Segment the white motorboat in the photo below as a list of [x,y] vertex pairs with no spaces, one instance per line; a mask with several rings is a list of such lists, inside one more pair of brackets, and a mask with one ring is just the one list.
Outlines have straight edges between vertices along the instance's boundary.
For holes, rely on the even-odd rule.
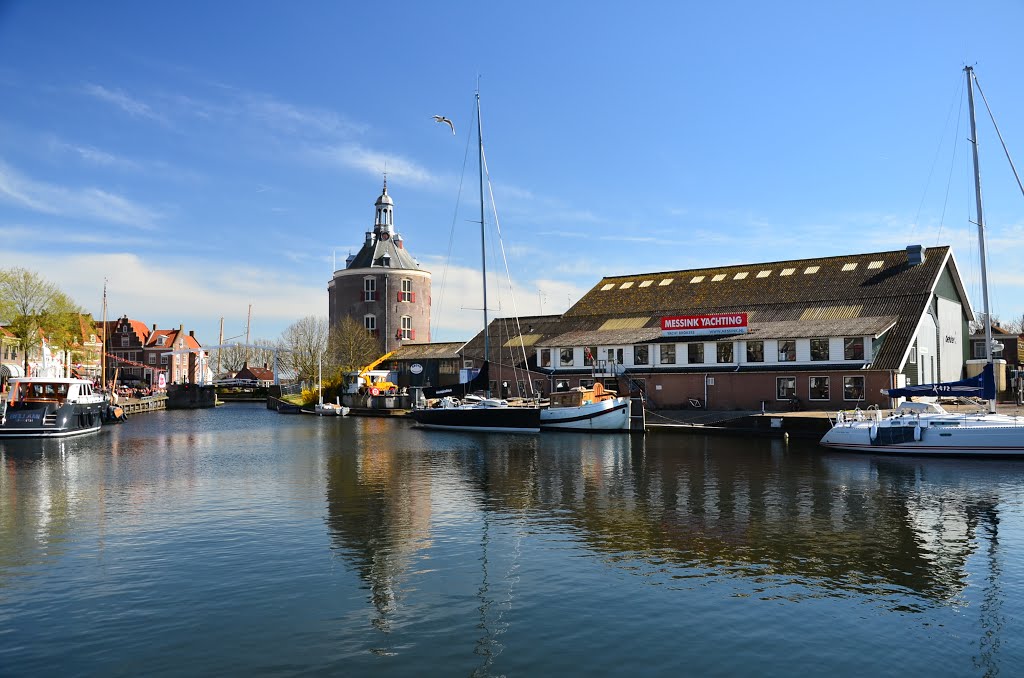
[[351,409],[346,406],[342,405],[338,402],[334,403],[324,403],[321,396],[321,401],[316,404],[314,408],[314,413],[320,416],[344,416],[348,414]]
[[1007,456],[1024,455],[1024,417],[996,414],[995,401],[996,394],[993,363],[993,346],[986,265],[985,234],[982,204],[973,90],[976,79],[971,66],[966,68],[974,170],[979,247],[987,354],[987,363],[978,376],[954,382],[915,385],[896,389],[883,389],[892,398],[927,397],[977,397],[987,401],[988,409],[969,414],[950,413],[935,403],[905,402],[884,419],[877,410],[856,410],[851,414],[839,412],[833,426],[820,441],[822,445],[836,449],[876,453],[961,455],[972,456]]
[[605,390],[600,382],[595,382],[592,387],[578,387],[567,391],[551,393],[549,397],[549,406],[540,412],[540,426],[542,430],[628,431],[630,427],[630,397],[618,396],[615,392]]
[[10,390],[0,420],[0,438],[57,438],[99,432],[108,406],[108,399],[104,394],[94,391],[92,382],[84,379],[65,378],[28,377],[11,379],[9,383]]

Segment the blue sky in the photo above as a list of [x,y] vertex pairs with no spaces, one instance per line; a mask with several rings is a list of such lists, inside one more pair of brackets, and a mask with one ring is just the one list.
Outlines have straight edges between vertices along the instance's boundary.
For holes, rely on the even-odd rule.
[[[560,313],[604,276],[951,243],[975,305],[981,306],[969,160],[962,66],[973,63],[1010,150],[1024,162],[1024,94],[1019,31],[1024,15],[1021,2],[695,3],[524,2],[508,3],[166,3],[0,2],[0,264],[32,267],[61,285],[98,317],[104,277],[109,280],[110,312],[171,328],[183,323],[212,345],[222,315],[228,336],[244,333],[247,307],[253,304],[253,337],[272,338],[303,314],[325,315],[332,260],[359,249],[387,168],[397,227],[410,251],[434,274],[435,340],[468,339],[479,327],[478,242],[471,170],[458,214],[456,208],[478,74],[481,82],[485,141],[519,313]],[[982,108],[979,119],[994,312],[1006,319],[1024,314],[1020,254],[1024,236],[1024,202]],[[492,309],[510,314],[512,298],[493,293]],[[458,136],[430,120],[434,113],[453,118]]]

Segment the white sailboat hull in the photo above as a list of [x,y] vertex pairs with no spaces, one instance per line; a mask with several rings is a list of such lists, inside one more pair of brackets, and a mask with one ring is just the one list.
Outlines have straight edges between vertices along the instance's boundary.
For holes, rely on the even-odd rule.
[[871,453],[923,455],[986,456],[1024,456],[1024,418],[993,414],[958,415],[948,414],[915,416],[903,415],[881,420],[839,421],[822,439],[820,444],[833,449]]
[[592,402],[573,407],[550,407],[542,410],[540,425],[542,430],[581,430],[604,431],[628,431],[630,426],[630,399],[626,397],[618,397],[596,402]]

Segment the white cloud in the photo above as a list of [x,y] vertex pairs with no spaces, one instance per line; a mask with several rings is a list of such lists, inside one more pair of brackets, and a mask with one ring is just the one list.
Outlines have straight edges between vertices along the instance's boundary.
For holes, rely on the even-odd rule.
[[88,83],[82,88],[85,93],[97,99],[113,105],[132,116],[150,119],[165,124],[169,123],[166,118],[152,109],[148,104],[132,97],[120,90],[114,90],[92,83]]
[[405,183],[422,186],[438,185],[442,180],[427,169],[404,157],[386,152],[371,150],[357,144],[351,143],[341,145],[310,149],[308,155],[316,160],[337,166],[358,170],[379,178],[386,169],[388,175]]
[[157,212],[117,194],[97,188],[68,188],[27,178],[0,160],[0,201],[40,213],[46,214],[105,221],[143,228],[153,228],[162,215]]

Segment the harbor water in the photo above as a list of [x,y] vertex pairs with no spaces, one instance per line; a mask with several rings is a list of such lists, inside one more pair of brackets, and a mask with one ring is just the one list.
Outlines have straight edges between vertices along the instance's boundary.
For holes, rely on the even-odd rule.
[[511,676],[561,675],[958,676],[1014,675],[1024,667],[1024,462],[880,457],[829,452],[812,443],[660,433],[503,435],[425,431],[402,419],[287,417],[254,405],[235,404],[211,410],[155,412],[74,440],[0,442],[0,676],[324,675]]

